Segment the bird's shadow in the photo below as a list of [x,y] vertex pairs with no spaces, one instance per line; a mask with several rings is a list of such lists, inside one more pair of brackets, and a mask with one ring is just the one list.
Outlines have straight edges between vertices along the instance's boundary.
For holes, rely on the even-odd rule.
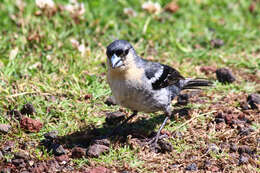
[[[67,148],[72,148],[76,146],[87,148],[97,139],[105,139],[109,138],[112,143],[114,142],[125,143],[129,135],[133,138],[137,138],[141,140],[145,140],[155,136],[156,133],[154,129],[155,129],[157,125],[161,125],[165,118],[165,114],[160,114],[160,115],[149,118],[138,117],[136,121],[125,124],[115,135],[108,137],[107,135],[111,133],[112,131],[116,126],[117,125],[110,125],[105,122],[102,126],[102,127],[97,128],[93,125],[90,125],[86,127],[82,128],[78,131],[69,135],[59,136],[58,140],[62,144]],[[174,115],[183,110],[181,109],[175,109],[173,112]],[[175,119],[173,115],[171,118],[172,122]]]

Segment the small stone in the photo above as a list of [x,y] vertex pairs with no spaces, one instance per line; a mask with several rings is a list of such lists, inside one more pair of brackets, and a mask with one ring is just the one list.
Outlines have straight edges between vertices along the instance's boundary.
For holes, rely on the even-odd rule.
[[189,116],[189,114],[190,108],[183,108],[179,110],[179,116],[181,117],[185,117]]
[[215,48],[219,48],[223,46],[224,45],[224,41],[220,39],[212,39],[210,42],[212,47]]
[[185,168],[185,170],[190,171],[196,171],[198,169],[196,163],[193,163],[189,165]]
[[53,144],[52,148],[53,150],[54,155],[59,156],[65,154],[66,154],[66,152],[62,145],[60,144]]
[[1,151],[0,152],[0,160],[2,160],[4,156],[3,155]]
[[8,124],[0,124],[0,133],[4,133],[5,134],[9,132],[11,128],[12,127]]
[[212,172],[219,172],[219,168],[217,166],[213,166],[208,169]]
[[21,128],[22,128],[29,132],[39,132],[40,130],[43,126],[43,125],[40,121],[31,119],[32,118],[27,117],[23,117],[20,122]]
[[230,144],[230,152],[235,152],[239,149],[238,148],[236,144]]
[[22,113],[20,114],[26,115],[24,114],[30,115],[34,115],[32,114],[36,113],[35,109],[32,104],[28,103],[24,105],[23,106],[23,107],[20,112]]
[[108,105],[108,106],[115,105],[116,105],[116,102],[111,98],[113,97],[109,97],[109,99],[108,97],[104,103]]
[[109,147],[110,145],[110,141],[106,138],[104,139],[98,139],[93,142],[95,144],[104,145]]
[[248,104],[249,104],[252,109],[260,109],[260,95],[258,94],[250,94],[247,99]]
[[189,95],[187,94],[180,94],[177,99],[177,104],[183,105],[187,105],[189,100]]
[[87,94],[84,96],[84,100],[88,100],[92,98],[92,95],[91,94]]
[[106,152],[109,150],[109,147],[108,147],[104,145],[95,144],[93,145],[92,145],[88,148],[87,155],[91,157],[97,157]]
[[5,153],[13,151],[12,150],[15,146],[15,142],[13,141],[7,141],[2,148],[2,152]]
[[14,157],[17,159],[23,159],[28,160],[30,158],[29,153],[23,150],[20,150],[20,151],[14,154]]
[[236,80],[235,77],[229,69],[225,68],[220,68],[216,70],[216,74],[218,81],[224,84],[231,83],[232,83]]
[[217,123],[221,123],[226,121],[222,118],[215,118],[215,122]]
[[86,172],[89,173],[108,173],[112,172],[108,169],[104,167],[98,166],[100,167],[93,168]]
[[256,2],[252,1],[252,2],[248,8],[251,13],[254,13],[256,9]]
[[72,150],[72,158],[81,158],[85,156],[86,156],[86,149],[79,147],[74,147]]
[[21,167],[22,166],[23,168],[24,160],[22,159],[13,159],[12,162],[14,165]]
[[11,168],[3,168],[2,170],[1,168],[1,173],[11,173],[11,171],[12,173]]
[[216,71],[216,67],[210,66],[202,66],[201,68],[200,66],[200,71],[203,73],[207,75],[208,74],[217,72]]
[[245,145],[243,145],[238,148],[238,153],[241,155],[244,153],[251,155],[252,155],[256,152],[249,147]]
[[65,165],[68,161],[69,163],[69,156],[64,154],[65,155],[56,156],[55,158],[58,162],[65,163]]
[[173,0],[172,2],[168,3],[165,7],[165,11],[172,13],[174,13],[178,11],[179,7],[177,3]]
[[164,140],[159,140],[158,142],[159,148],[160,146],[159,152],[163,153],[170,152],[173,150],[173,147],[171,143],[167,142]]
[[46,139],[53,140],[57,138],[58,132],[59,131],[55,130],[44,134],[44,136]]
[[10,118],[13,118],[19,121],[20,121],[23,116],[20,112],[21,111],[19,111],[15,109],[8,111],[7,114],[8,116],[9,114]]
[[238,164],[240,165],[247,164],[249,159],[247,159],[249,158],[243,155],[240,155],[239,158],[239,163]]
[[34,164],[34,162],[35,161],[32,160],[28,161],[28,164],[31,166],[35,165]]
[[220,148],[215,144],[211,143],[213,144],[209,144],[208,147],[207,152],[212,152],[216,153],[220,152]]
[[249,105],[245,102],[240,102],[240,106],[242,110],[248,110],[249,109]]
[[252,132],[253,132],[255,131],[251,128],[243,127],[244,128],[239,128],[238,134],[242,136],[247,136]]
[[118,112],[112,112],[106,113],[106,123],[110,125],[116,124],[125,119],[125,114],[121,112],[117,111]]

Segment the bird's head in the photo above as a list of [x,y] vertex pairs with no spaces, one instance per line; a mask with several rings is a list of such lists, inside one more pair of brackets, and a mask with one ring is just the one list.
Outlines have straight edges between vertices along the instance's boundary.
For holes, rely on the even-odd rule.
[[106,51],[107,57],[107,62],[109,67],[116,71],[123,71],[127,69],[129,65],[130,65],[133,63],[134,59],[136,56],[135,50],[134,49],[130,43],[124,40],[116,40],[109,44]]

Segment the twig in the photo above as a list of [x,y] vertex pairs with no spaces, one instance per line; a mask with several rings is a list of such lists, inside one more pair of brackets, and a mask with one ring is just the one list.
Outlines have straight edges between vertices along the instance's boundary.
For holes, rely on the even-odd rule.
[[24,93],[19,93],[7,96],[5,97],[12,98],[24,95],[30,94],[34,94],[47,95],[52,95],[50,93],[46,93],[34,92],[22,92]]
[[209,112],[202,114],[200,114],[192,118],[184,123],[173,130],[174,131],[175,131],[181,128],[191,122],[195,119],[197,119],[199,117],[207,115],[213,113],[218,112],[216,111],[211,111],[213,112]]

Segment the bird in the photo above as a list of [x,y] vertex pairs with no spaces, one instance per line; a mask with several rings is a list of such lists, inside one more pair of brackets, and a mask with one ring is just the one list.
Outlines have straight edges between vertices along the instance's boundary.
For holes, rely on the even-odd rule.
[[112,92],[112,99],[115,103],[131,110],[134,113],[126,119],[118,126],[114,129],[112,133],[119,129],[139,112],[150,113],[161,111],[163,111],[166,116],[156,135],[149,143],[152,147],[156,147],[159,139],[161,131],[172,114],[172,110],[171,103],[174,98],[180,94],[182,90],[189,89],[198,89],[201,87],[211,86],[212,82],[208,80],[199,78],[185,78],[175,69],[167,65],[162,64],[158,62],[154,62],[146,60],[139,56],[131,44],[125,40],[115,40],[107,46],[106,50],[107,60],[107,81]]

